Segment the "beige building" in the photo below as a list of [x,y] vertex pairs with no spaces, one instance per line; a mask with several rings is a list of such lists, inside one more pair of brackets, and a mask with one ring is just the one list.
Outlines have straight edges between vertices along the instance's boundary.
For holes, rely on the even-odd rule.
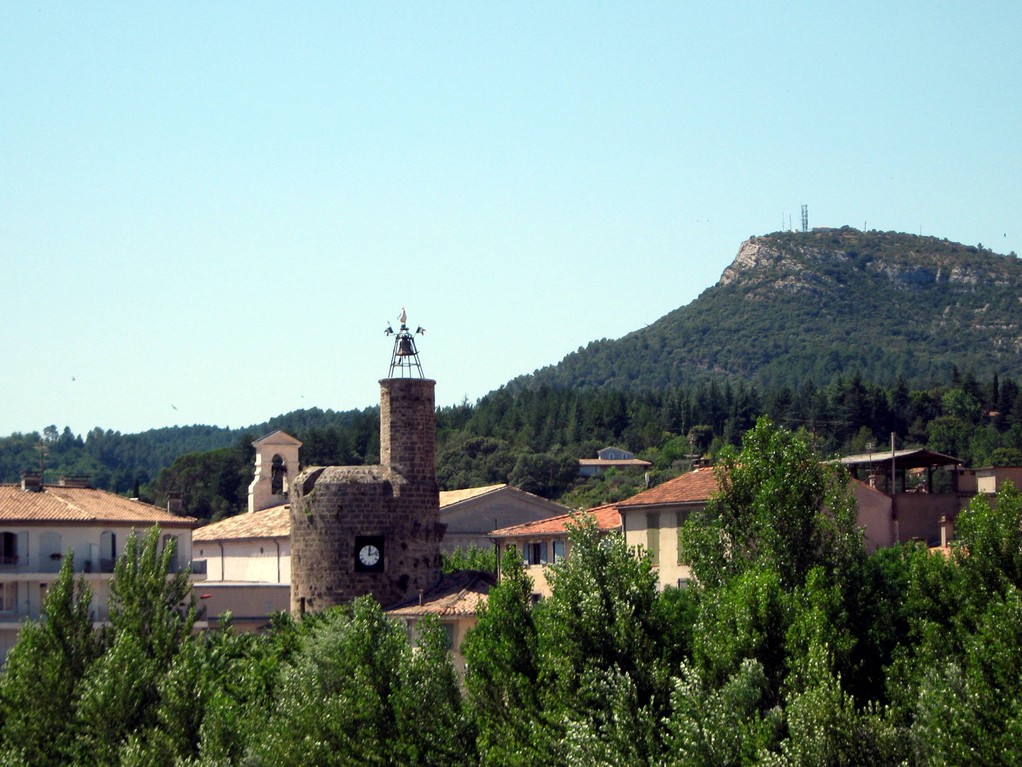
[[449,553],[459,548],[464,550],[470,547],[487,548],[492,545],[491,534],[496,529],[538,521],[569,513],[569,508],[506,484],[497,484],[488,486],[449,491],[441,491],[439,495],[441,520],[447,527],[442,544],[442,550]]
[[249,486],[248,512],[197,529],[192,535],[195,559],[204,563],[207,575],[200,597],[211,623],[229,613],[236,628],[240,630],[256,630],[265,626],[273,613],[289,610],[291,570],[290,531],[290,507],[287,495],[290,477],[297,476],[301,442],[282,431],[276,431],[252,443],[256,450],[254,479]]
[[195,558],[206,563],[207,581],[224,581],[290,584],[290,506],[278,505],[270,508],[238,515],[198,529],[192,534]]
[[[621,515],[622,526],[628,546],[641,547],[648,552],[657,571],[661,588],[686,585],[691,577],[690,569],[682,559],[679,543],[679,530],[693,510],[704,508],[709,499],[719,490],[712,466],[696,469],[618,503],[617,508]],[[895,499],[868,483],[853,479],[852,488],[858,507],[858,523],[863,532],[865,546],[868,551],[916,538],[928,541],[933,545],[940,541],[942,529],[947,536],[947,527],[942,528],[942,518],[952,519],[961,504],[959,496],[921,493],[899,493]],[[902,519],[897,518],[895,500],[900,504]],[[914,462],[930,460],[916,454]]]
[[642,492],[617,504],[626,541],[629,546],[640,547],[649,553],[653,565],[657,572],[660,586],[685,586],[691,578],[690,569],[682,560],[679,544],[679,530],[693,510],[703,508],[710,497],[717,492],[718,485],[712,467],[702,467]]
[[[0,657],[6,657],[24,620],[38,620],[47,591],[69,551],[73,553],[76,575],[87,582],[93,593],[92,616],[98,626],[106,620],[114,566],[130,534],[142,536],[155,525],[160,527],[165,545],[173,540],[177,555],[171,569],[177,572],[190,568],[196,581],[204,578],[203,564],[192,561],[192,530],[197,520],[149,504],[90,487],[86,479],[64,478],[59,485],[44,485],[39,474],[25,473],[20,484],[0,484]],[[207,625],[201,621],[196,628]],[[176,508],[176,498],[170,502]]]
[[1010,481],[1017,488],[1022,488],[1022,467],[983,467],[972,469],[959,468],[957,472],[957,490],[968,495],[982,494],[994,495],[1006,481]]
[[568,539],[568,527],[583,514],[592,516],[600,530],[606,533],[620,532],[622,528],[622,519],[616,506],[608,505],[581,512],[565,514],[547,519],[494,530],[491,537],[499,552],[519,551],[525,563],[525,571],[533,581],[533,593],[540,597],[548,597],[551,592],[547,577],[547,567],[570,556],[570,543]]

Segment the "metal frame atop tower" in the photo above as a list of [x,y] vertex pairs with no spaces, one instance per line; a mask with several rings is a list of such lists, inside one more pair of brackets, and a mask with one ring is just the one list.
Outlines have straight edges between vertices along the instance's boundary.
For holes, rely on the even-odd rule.
[[801,220],[802,232],[808,232],[808,208],[807,204],[801,204]]
[[418,326],[414,333],[408,329],[406,312],[403,307],[398,319],[401,324],[399,330],[395,332],[389,323],[384,335],[395,335],[395,339],[389,371],[388,378],[424,378],[424,376],[414,338],[414,334],[425,335],[425,330],[422,326]]

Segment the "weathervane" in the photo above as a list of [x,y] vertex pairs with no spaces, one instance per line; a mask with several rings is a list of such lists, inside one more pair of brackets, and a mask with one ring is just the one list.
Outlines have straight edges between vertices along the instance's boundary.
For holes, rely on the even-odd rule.
[[421,335],[425,334],[425,330],[422,326],[418,326],[413,334],[407,326],[407,317],[406,312],[403,307],[398,319],[401,324],[399,329],[396,333],[388,322],[388,328],[384,331],[386,336],[395,335],[395,340],[388,378],[401,377],[415,377],[424,378],[419,356],[414,339],[415,334]]

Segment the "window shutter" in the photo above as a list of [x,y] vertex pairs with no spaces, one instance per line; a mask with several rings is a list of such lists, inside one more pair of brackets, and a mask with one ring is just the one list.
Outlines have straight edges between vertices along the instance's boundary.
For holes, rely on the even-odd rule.
[[29,533],[26,531],[17,534],[16,554],[17,558],[16,562],[19,566],[23,566],[29,564]]

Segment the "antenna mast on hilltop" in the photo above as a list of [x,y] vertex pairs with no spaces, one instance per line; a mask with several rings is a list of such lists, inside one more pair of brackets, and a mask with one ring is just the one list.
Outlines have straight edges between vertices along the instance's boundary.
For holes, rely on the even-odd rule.
[[801,216],[802,232],[808,232],[808,208],[807,204],[802,204],[801,209]]

